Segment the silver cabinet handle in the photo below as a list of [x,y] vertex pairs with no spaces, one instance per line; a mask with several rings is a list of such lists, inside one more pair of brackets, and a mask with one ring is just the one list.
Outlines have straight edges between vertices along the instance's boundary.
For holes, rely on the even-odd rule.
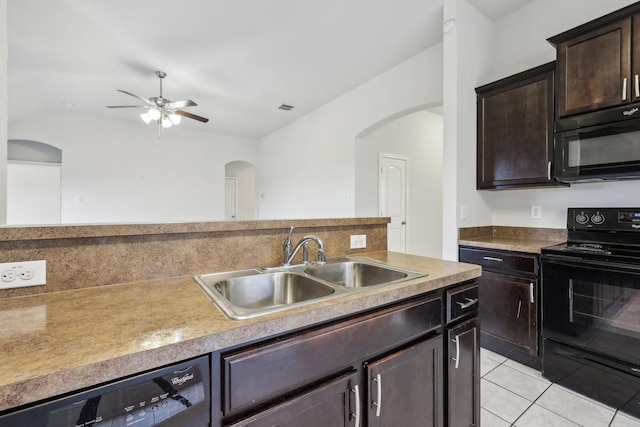
[[552,178],[551,173],[552,163],[550,160],[548,163],[547,174],[547,175],[549,182]]
[[530,282],[530,303],[533,304],[535,302],[534,297],[534,286],[533,282]]
[[503,262],[504,260],[501,258],[486,256],[484,256],[483,259],[489,261]]
[[382,400],[382,386],[381,375],[377,374],[376,378],[372,380],[377,383],[377,396],[378,402],[374,401],[372,402],[375,407],[376,405],[376,417],[379,417],[381,412]]
[[518,308],[517,310],[517,314],[516,318],[518,318],[519,320],[521,312],[522,300],[519,300]]
[[355,395],[355,414],[351,414],[355,421],[354,426],[355,427],[359,427],[360,423],[361,410],[360,403],[360,399],[359,386],[356,384],[351,390]]
[[470,307],[477,303],[478,302],[478,298],[473,299],[467,298],[464,299],[468,302],[465,303],[460,301],[456,301],[456,305],[457,303],[459,305],[461,309],[465,309]]
[[456,344],[456,357],[451,360],[455,361],[455,369],[458,369],[459,365],[460,348],[459,341],[459,335],[457,335],[454,340],[450,340]]
[[623,101],[626,101],[627,99],[627,79],[626,76],[623,80],[622,98]]
[[635,74],[634,78],[635,82],[635,97],[638,98],[640,97],[640,79],[638,74]]

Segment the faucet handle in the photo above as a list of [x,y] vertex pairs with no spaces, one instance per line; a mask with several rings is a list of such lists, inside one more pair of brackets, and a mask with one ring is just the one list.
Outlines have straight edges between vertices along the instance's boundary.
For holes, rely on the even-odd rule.
[[284,260],[285,264],[291,255],[293,247],[291,239],[292,233],[294,229],[294,226],[291,226],[288,235],[283,244]]
[[303,244],[303,264],[308,264],[309,260],[309,247],[310,243],[311,242],[307,241]]
[[325,264],[326,262],[326,252],[324,248],[319,248],[318,251],[318,256],[317,260],[318,264]]

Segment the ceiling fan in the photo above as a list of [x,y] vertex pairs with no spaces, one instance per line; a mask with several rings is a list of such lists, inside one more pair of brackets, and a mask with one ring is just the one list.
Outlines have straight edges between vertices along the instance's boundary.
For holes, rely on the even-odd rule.
[[153,121],[157,121],[159,128],[167,128],[180,123],[181,117],[185,117],[207,123],[210,119],[181,110],[181,108],[196,106],[198,105],[190,99],[178,101],[172,101],[163,97],[162,92],[162,80],[166,77],[166,73],[162,71],[156,71],[155,73],[160,80],[160,92],[159,96],[146,99],[127,91],[118,89],[118,91],[136,98],[146,103],[146,105],[127,105],[107,106],[107,108],[144,108],[148,110],[140,115],[143,120],[148,124]]

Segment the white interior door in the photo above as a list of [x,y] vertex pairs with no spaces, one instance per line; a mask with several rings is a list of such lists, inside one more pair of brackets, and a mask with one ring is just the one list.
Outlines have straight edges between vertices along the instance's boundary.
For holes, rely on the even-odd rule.
[[379,197],[380,215],[384,217],[390,217],[391,221],[388,225],[388,231],[387,235],[388,245],[388,250],[402,253],[406,253],[406,171],[407,159],[400,156],[396,156],[381,154],[379,156],[380,173],[379,188]]
[[226,177],[225,180],[225,220],[233,220],[237,219],[237,179]]

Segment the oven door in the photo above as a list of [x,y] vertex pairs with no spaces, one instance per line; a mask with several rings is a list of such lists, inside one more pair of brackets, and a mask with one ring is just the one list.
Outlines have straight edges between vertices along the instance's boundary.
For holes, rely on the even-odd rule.
[[582,259],[573,257],[542,255],[543,337],[561,343],[631,364],[629,371],[637,376],[640,372],[640,293],[640,266]]
[[554,158],[554,170],[556,178],[562,182],[596,181],[610,179],[636,178],[640,177],[640,119],[634,119],[625,121],[558,132],[555,137]]

